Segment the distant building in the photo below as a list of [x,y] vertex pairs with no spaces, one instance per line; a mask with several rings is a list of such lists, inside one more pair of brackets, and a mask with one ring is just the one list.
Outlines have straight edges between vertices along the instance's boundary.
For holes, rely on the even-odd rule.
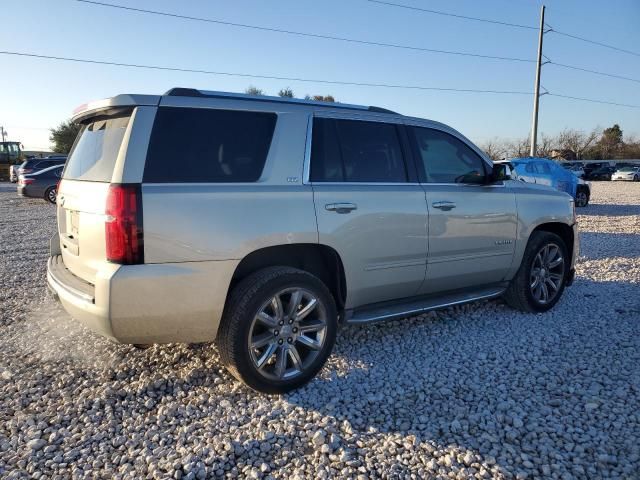
[[551,158],[555,160],[565,160],[572,161],[577,159],[575,152],[569,149],[560,149],[556,150],[552,150],[551,153]]

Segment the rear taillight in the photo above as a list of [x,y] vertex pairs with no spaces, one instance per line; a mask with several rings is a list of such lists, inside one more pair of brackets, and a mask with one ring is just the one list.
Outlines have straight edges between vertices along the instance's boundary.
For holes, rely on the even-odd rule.
[[18,183],[21,185],[27,185],[31,184],[36,180],[29,178],[19,178],[19,179]]
[[106,204],[106,211],[107,219],[105,225],[106,247],[106,256],[108,261],[121,264],[140,264],[144,262],[143,245],[142,207],[141,189],[139,184],[113,184],[109,187]]

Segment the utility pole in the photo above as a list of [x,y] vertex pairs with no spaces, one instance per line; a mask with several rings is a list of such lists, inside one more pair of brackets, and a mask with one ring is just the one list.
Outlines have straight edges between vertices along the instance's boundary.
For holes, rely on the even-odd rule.
[[7,133],[4,127],[0,126],[0,132],[2,139],[2,141],[4,144]]
[[540,25],[538,49],[536,69],[536,74],[534,94],[534,99],[533,114],[531,135],[530,148],[530,156],[536,156],[537,139],[538,121],[540,80],[541,73],[544,26],[545,6],[542,4],[540,18]]

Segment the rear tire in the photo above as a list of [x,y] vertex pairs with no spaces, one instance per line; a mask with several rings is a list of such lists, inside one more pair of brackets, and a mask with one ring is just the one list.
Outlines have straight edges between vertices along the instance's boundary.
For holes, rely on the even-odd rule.
[[636,182],[640,181],[640,177],[637,175],[636,174],[633,178],[633,181]]
[[530,237],[519,269],[503,296],[508,305],[523,312],[543,312],[549,310],[558,302],[565,288],[567,276],[570,266],[567,247],[564,242],[558,235],[544,231],[536,231]]
[[50,203],[55,204],[56,204],[57,191],[56,187],[50,187],[45,191],[44,198],[44,199]]
[[256,391],[271,394],[283,393],[302,386],[315,376],[325,363],[333,348],[337,329],[337,313],[334,300],[328,289],[319,279],[308,272],[288,267],[270,267],[255,272],[238,283],[228,297],[216,341],[222,362],[235,377]]

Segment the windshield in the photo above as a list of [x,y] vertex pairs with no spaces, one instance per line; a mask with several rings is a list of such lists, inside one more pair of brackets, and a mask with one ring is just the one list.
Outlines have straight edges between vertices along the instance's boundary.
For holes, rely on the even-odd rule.
[[95,120],[84,125],[79,133],[74,146],[69,156],[63,176],[66,179],[105,182],[110,182],[115,164],[125,132],[129,122],[130,114],[125,116],[121,116]]
[[618,170],[621,172],[633,172],[638,167],[631,167],[627,166],[629,167],[623,167]]

